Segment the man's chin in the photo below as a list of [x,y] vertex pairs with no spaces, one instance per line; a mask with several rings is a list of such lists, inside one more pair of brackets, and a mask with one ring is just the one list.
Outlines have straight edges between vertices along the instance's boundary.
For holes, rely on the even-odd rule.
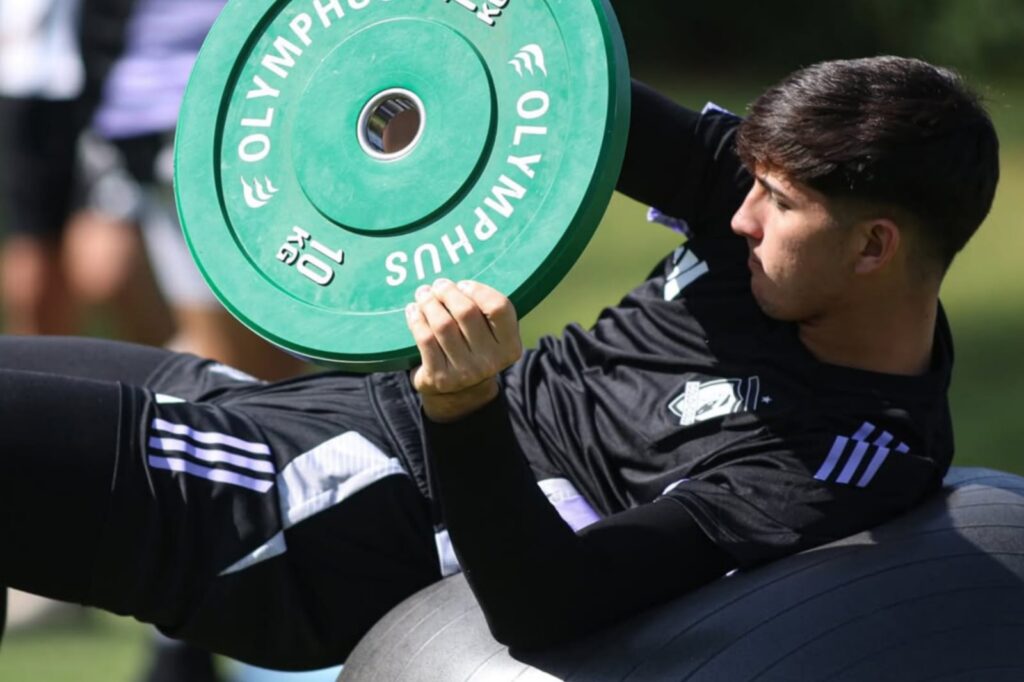
[[752,282],[751,289],[753,297],[758,306],[764,315],[774,320],[782,322],[795,322],[799,320],[799,317],[795,316],[792,311],[788,310],[783,306],[775,302],[762,291],[760,291],[756,283]]

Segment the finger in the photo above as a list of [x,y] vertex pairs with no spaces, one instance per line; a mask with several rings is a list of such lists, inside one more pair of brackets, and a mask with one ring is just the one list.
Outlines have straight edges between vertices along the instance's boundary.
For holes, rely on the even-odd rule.
[[490,349],[497,343],[486,318],[474,300],[448,280],[441,279],[434,283],[433,290],[434,294],[451,314],[459,326],[462,334],[470,348],[474,353]]
[[408,326],[413,335],[416,344],[422,358],[422,366],[417,372],[417,376],[421,375],[421,371],[432,376],[447,368],[447,360],[431,329],[416,303],[410,303],[406,309],[406,317]]
[[518,340],[519,336],[518,318],[514,307],[506,296],[492,287],[478,282],[468,281],[463,281],[458,284],[458,288],[465,294],[474,301],[487,321],[493,335],[498,342],[503,344]]
[[446,356],[450,364],[457,364],[464,361],[469,354],[469,347],[458,324],[447,309],[435,295],[430,287],[422,286],[416,293],[417,303],[420,311],[441,349]]

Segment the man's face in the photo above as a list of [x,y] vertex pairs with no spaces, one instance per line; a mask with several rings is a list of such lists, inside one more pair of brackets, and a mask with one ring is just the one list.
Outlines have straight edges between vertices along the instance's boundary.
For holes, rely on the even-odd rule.
[[751,284],[753,293],[763,311],[775,319],[799,322],[811,321],[842,307],[851,292],[857,251],[851,237],[853,230],[845,229],[828,210],[824,195],[806,186],[788,181],[781,173],[760,169],[755,174],[755,183],[732,220],[732,230],[747,240],[750,251],[749,267],[752,274]]

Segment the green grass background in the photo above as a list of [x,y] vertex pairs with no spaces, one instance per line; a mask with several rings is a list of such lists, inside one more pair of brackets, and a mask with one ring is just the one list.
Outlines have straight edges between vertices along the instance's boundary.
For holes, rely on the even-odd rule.
[[[951,398],[954,413],[957,447],[956,466],[986,466],[1024,474],[1024,359],[1024,230],[1020,224],[1024,208],[1024,87],[994,84],[983,87],[1003,141],[1003,176],[992,215],[956,263],[947,280],[943,298],[953,327],[958,356]],[[533,343],[540,335],[558,332],[569,321],[591,324],[602,307],[613,303],[646,275],[655,262],[678,243],[675,235],[667,229],[645,223],[645,208],[617,195],[589,248],[565,280],[522,324],[527,343]],[[84,618],[42,630],[14,633],[5,641],[0,659],[0,682],[128,682],[142,664],[146,629],[130,621],[90,612]],[[685,103],[698,108],[708,98],[739,112],[765,82],[740,87],[725,82],[690,83],[684,88],[656,77],[647,78]]]

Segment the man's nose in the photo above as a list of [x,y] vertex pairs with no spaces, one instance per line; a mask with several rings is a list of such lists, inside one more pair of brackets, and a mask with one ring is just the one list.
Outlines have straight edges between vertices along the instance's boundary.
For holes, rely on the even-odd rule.
[[762,237],[762,230],[760,220],[755,209],[754,194],[756,188],[747,195],[743,203],[733,216],[731,223],[731,227],[734,233],[750,240],[760,241]]

